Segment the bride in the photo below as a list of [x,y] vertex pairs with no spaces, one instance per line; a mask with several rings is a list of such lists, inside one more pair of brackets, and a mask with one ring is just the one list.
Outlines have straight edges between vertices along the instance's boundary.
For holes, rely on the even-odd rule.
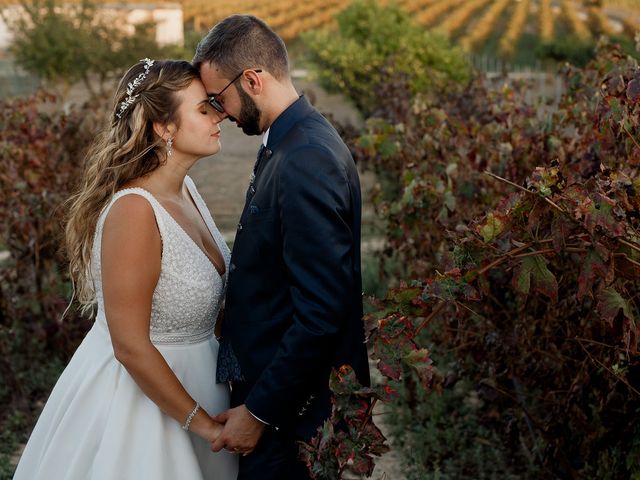
[[35,427],[16,470],[14,479],[132,479],[185,479],[232,480],[237,476],[237,456],[227,451],[212,454],[210,447],[223,428],[209,417],[229,409],[228,385],[214,383],[218,344],[213,333],[227,281],[230,252],[187,171],[201,158],[220,151],[219,115],[210,105],[197,71],[188,62],[142,60],[126,73],[117,89],[114,108],[108,125],[89,151],[81,187],[72,200],[65,233],[71,273],[79,300],[86,310],[97,304],[96,321],[56,384]]

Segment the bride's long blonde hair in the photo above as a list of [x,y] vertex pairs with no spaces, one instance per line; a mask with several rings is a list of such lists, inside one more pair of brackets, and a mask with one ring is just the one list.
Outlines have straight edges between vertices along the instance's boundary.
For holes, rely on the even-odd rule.
[[155,122],[166,125],[170,123],[178,124],[177,112],[180,102],[176,92],[187,88],[193,80],[199,78],[198,70],[187,61],[154,61],[143,80],[133,90],[133,95],[138,95],[125,111],[120,110],[121,104],[129,95],[127,91],[129,84],[145,72],[145,63],[141,62],[130,68],[119,83],[115,96],[109,120],[102,131],[89,148],[85,158],[85,168],[79,189],[68,201],[69,206],[65,234],[70,273],[74,288],[74,294],[85,313],[95,303],[95,292],[90,273],[91,253],[98,217],[112,196],[128,182],[153,172],[166,160],[166,145],[154,131],[153,126]]

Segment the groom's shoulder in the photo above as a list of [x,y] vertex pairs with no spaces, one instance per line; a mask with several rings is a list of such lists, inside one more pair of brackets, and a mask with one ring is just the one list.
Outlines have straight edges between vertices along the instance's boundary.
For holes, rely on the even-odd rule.
[[335,161],[346,155],[350,155],[348,149],[341,138],[326,128],[320,128],[316,125],[307,123],[298,125],[292,130],[282,146],[282,156],[286,159],[292,160],[302,156],[328,160],[331,159]]
[[287,151],[300,149],[309,150],[317,150],[332,155],[341,153],[348,150],[344,142],[336,130],[324,116],[314,109],[310,114],[299,120],[289,132],[285,141]]
[[353,161],[348,148],[337,135],[326,129],[321,129],[307,123],[303,123],[296,126],[290,133],[280,153],[280,159],[276,168],[281,172],[280,178],[292,176],[287,181],[296,182],[303,178],[302,172],[307,172],[310,176],[325,175],[332,177],[348,177],[347,173]]

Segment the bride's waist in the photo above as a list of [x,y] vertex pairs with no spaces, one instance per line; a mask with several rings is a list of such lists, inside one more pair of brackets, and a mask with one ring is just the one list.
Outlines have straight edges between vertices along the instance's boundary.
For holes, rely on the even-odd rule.
[[[208,325],[201,328],[196,328],[188,330],[162,330],[151,326],[149,332],[149,336],[152,343],[158,345],[189,345],[208,341],[214,338],[214,325]],[[101,332],[109,335],[108,325],[104,311],[99,310],[95,319],[94,328],[98,328]]]

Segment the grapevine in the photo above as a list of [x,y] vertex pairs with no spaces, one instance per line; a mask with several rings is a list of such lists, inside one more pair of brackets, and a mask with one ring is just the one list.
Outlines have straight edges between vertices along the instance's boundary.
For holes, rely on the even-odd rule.
[[530,5],[530,0],[521,0],[518,4],[508,26],[506,33],[502,36],[499,47],[501,54],[508,57],[514,55],[517,45],[517,43],[524,29],[529,11]]

